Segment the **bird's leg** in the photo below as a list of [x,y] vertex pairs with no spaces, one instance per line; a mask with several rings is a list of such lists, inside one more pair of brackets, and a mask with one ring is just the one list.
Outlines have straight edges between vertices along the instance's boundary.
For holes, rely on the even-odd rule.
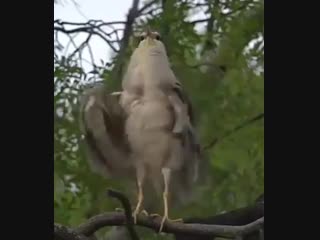
[[143,193],[143,184],[145,175],[144,168],[142,167],[138,167],[137,170],[137,176],[138,194],[138,202],[136,207],[133,213],[134,222],[136,225],[137,219],[137,215],[139,214],[141,206],[142,206],[143,198],[144,198]]
[[164,214],[163,219],[162,219],[160,228],[159,232],[161,232],[163,228],[164,222],[167,220],[174,222],[181,222],[184,220],[180,219],[174,219],[176,220],[169,219],[168,214],[168,201],[169,187],[171,171],[169,168],[162,168],[162,172],[164,179],[164,190],[163,194],[164,206]]

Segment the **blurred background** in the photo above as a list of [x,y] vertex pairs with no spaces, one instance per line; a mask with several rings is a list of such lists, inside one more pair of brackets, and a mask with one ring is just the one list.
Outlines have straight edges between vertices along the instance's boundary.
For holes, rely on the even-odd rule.
[[[201,217],[210,216],[250,204],[264,191],[264,2],[260,0],[120,0],[54,0],[54,180],[54,221],[69,226],[76,226],[92,216],[119,207],[118,203],[106,197],[106,188],[110,187],[125,191],[128,185],[124,182],[105,179],[96,174],[92,173],[86,160],[79,124],[79,96],[85,85],[103,81],[111,91],[119,89],[122,75],[133,49],[137,46],[139,33],[148,25],[154,30],[159,32],[166,46],[173,70],[187,91],[195,108],[197,124],[202,146],[206,149],[207,162],[206,181],[196,188],[195,202],[179,210],[178,217],[196,216]],[[145,239],[170,239],[170,236],[158,236],[146,232]],[[98,239],[104,239],[110,228],[106,228],[98,232]]]

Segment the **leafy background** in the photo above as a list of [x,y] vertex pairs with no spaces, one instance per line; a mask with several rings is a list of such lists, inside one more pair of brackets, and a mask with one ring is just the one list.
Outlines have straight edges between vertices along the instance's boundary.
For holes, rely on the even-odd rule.
[[[149,11],[136,18],[133,25],[133,31],[139,31],[147,24],[161,33],[166,44],[173,69],[185,87],[196,109],[198,128],[203,146],[215,139],[220,140],[207,151],[208,161],[208,181],[197,189],[196,202],[179,212],[179,216],[211,216],[221,212],[248,205],[264,191],[264,123],[263,119],[251,123],[239,130],[231,133],[228,137],[221,138],[230,130],[249,119],[264,112],[264,1],[216,0],[195,1],[189,0],[175,0],[173,1],[153,1]],[[91,216],[106,211],[113,211],[117,203],[105,197],[105,188],[110,187],[126,191],[128,183],[103,178],[93,173],[86,162],[78,118],[78,99],[84,84],[103,80],[110,89],[119,87],[121,73],[115,76],[113,69],[120,62],[125,65],[136,43],[135,39],[131,33],[129,43],[121,59],[116,51],[107,63],[101,61],[101,66],[95,65],[88,71],[82,67],[80,54],[62,53],[68,46],[61,44],[55,36],[54,75],[54,213],[55,221],[69,226],[76,226]],[[205,19],[191,20],[199,11],[204,13]],[[140,8],[151,1],[141,2]],[[103,240],[105,229],[100,235]],[[155,235],[147,239],[156,239]],[[198,23],[202,26],[199,31]],[[55,33],[60,32],[55,28]]]

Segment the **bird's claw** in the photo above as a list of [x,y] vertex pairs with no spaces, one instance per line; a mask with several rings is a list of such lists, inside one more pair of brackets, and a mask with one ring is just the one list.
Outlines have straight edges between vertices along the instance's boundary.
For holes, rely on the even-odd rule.
[[122,208],[115,208],[115,211],[118,212],[124,212],[124,209]]
[[169,219],[168,216],[164,216],[162,219],[159,231],[159,233],[161,233],[163,229],[164,225],[164,224],[166,221],[166,220],[170,222],[181,222],[182,224],[183,220],[182,218],[176,219]]
[[153,218],[156,217],[161,217],[161,215],[155,213],[153,214],[149,214],[149,216]]
[[132,215],[134,220],[134,224],[138,223],[137,222],[137,217],[139,214],[140,213],[144,214],[145,216],[149,216],[148,212],[145,210],[143,210],[139,212],[138,208],[137,210],[136,208]]
[[149,214],[146,210],[143,210],[140,212],[146,216],[149,216]]

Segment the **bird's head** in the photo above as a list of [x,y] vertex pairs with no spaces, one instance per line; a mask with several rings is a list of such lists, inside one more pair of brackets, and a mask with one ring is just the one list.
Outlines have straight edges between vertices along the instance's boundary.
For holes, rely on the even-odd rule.
[[140,35],[140,42],[138,48],[137,48],[141,53],[153,56],[161,55],[166,56],[166,50],[164,45],[161,40],[160,34],[158,32],[154,32],[149,29],[151,28],[147,28],[147,30]]

